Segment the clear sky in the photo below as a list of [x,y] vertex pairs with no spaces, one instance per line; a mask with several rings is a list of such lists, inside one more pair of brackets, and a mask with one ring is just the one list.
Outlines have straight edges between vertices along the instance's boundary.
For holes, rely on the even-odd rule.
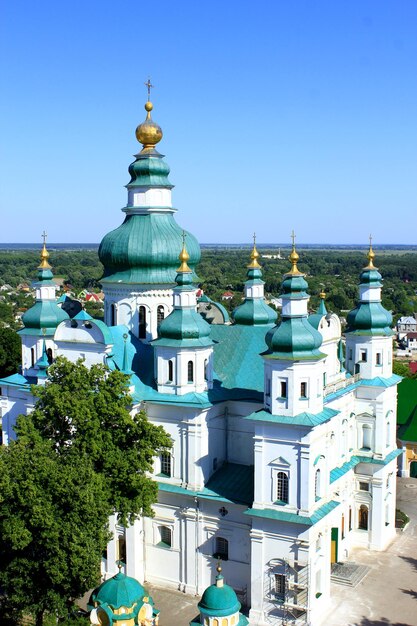
[[139,148],[133,131],[144,118],[145,82],[150,75],[153,85],[154,118],[165,132],[159,148],[170,165],[176,220],[203,242],[250,242],[254,230],[260,242],[288,242],[293,227],[299,242],[365,243],[371,231],[376,243],[417,244],[417,0],[188,0],[128,1],[102,0],[40,1],[17,0],[3,3],[0,18],[0,162],[0,242],[34,242],[46,228],[51,242],[99,242],[104,234],[121,224],[124,215],[120,210],[126,203],[127,167]]

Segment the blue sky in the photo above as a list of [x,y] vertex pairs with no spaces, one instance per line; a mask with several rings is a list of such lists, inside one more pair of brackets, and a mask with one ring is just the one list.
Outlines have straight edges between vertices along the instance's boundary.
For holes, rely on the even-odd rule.
[[154,118],[165,131],[160,148],[170,166],[177,221],[204,242],[249,242],[255,230],[259,242],[288,242],[293,227],[299,242],[364,243],[372,231],[375,243],[417,243],[417,2],[413,0],[257,0],[205,0],[150,1],[76,0],[69,2],[18,0],[3,4],[0,20],[0,183],[1,219],[0,242],[36,242],[45,227],[51,242],[97,242],[124,219],[120,210],[126,203],[127,168],[139,147],[133,131],[144,118],[145,82],[149,74],[153,83]]

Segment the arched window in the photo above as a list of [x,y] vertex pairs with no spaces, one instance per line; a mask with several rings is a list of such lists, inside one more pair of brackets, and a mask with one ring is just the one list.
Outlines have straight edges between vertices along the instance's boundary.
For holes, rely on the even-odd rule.
[[160,305],[157,308],[157,321],[158,327],[164,319],[165,315],[165,313],[164,306]]
[[371,445],[372,431],[371,426],[367,424],[363,424],[362,429],[362,444],[361,448],[364,450],[369,450],[371,449]]
[[187,370],[187,379],[188,383],[190,383],[194,382],[194,366],[193,361],[188,361]]
[[36,360],[35,348],[33,346],[31,349],[31,367],[34,367]]
[[162,476],[171,477],[171,455],[169,452],[165,452],[160,455],[161,471]]
[[361,505],[359,511],[358,528],[364,530],[368,530],[368,507],[365,505]]
[[208,379],[208,361],[209,360],[205,359],[204,364],[204,377],[207,382]]
[[321,473],[320,469],[317,469],[315,473],[315,496],[316,500],[320,498],[321,496]]
[[277,501],[284,503],[288,503],[289,484],[288,475],[283,472],[278,472],[277,477]]
[[341,538],[344,539],[345,535],[345,518],[344,514],[342,514],[341,521]]
[[391,425],[389,421],[387,421],[386,426],[386,447],[388,447],[390,446],[391,432]]
[[147,325],[146,316],[146,307],[144,306],[140,306],[139,309],[139,322],[138,335],[140,339],[146,339],[146,329]]
[[170,360],[168,362],[168,377],[167,382],[173,382],[173,362],[174,361]]
[[53,353],[51,348],[48,348],[46,351],[48,363],[51,364],[53,361]]
[[113,326],[117,325],[117,311],[116,306],[113,302],[110,306],[110,325]]
[[124,564],[126,564],[126,543],[125,536],[123,535],[119,535],[117,541],[117,560]]
[[219,536],[220,537],[216,537],[215,544],[215,553],[213,556],[218,559],[224,560],[228,560],[228,540],[224,538]]

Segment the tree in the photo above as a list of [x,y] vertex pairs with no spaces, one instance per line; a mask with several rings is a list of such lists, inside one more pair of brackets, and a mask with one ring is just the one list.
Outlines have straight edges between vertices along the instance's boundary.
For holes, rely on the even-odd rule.
[[5,328],[0,327],[0,377],[8,376],[16,372],[21,362],[21,342],[19,337],[16,332],[9,328]]
[[29,613],[35,617],[36,626],[42,626],[44,613],[52,613],[64,619],[69,615],[75,599],[97,584],[100,574],[100,558],[109,538],[108,527],[108,517],[111,511],[104,476],[94,471],[93,465],[86,455],[68,449],[65,455],[58,453],[52,441],[42,438],[34,426],[31,416],[19,416],[17,426],[18,440],[0,449],[0,560],[2,564],[0,571],[0,585],[4,593],[3,598],[2,615]]
[[152,471],[154,455],[163,449],[170,448],[172,443],[165,431],[149,422],[143,410],[133,416],[129,411],[132,401],[129,392],[127,376],[118,371],[109,371],[104,365],[93,365],[89,370],[80,359],[75,364],[61,357],[48,369],[48,382],[43,386],[33,387],[33,393],[38,399],[32,415],[33,422],[43,438],[51,440],[58,455],[65,455],[70,451],[87,456],[93,464],[94,470],[105,478],[109,502],[118,513],[122,523],[131,522],[140,515],[152,515],[151,505],[157,500],[157,485],[147,474]]

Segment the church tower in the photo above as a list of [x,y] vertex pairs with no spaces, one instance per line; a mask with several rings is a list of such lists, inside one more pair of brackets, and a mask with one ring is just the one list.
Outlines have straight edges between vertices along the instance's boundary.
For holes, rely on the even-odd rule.
[[57,326],[63,321],[69,319],[68,314],[57,304],[56,297],[57,286],[53,279],[52,267],[48,262],[49,254],[46,248],[46,234],[43,234],[44,240],[41,256],[41,262],[38,268],[38,280],[34,283],[36,303],[24,313],[22,320],[24,327],[18,331],[22,342],[22,375],[27,376],[32,376],[44,378],[48,360],[52,361],[54,345],[53,339]]
[[156,380],[159,392],[176,395],[182,395],[192,392],[200,393],[206,391],[212,387],[213,377],[213,342],[210,337],[210,326],[197,311],[196,289],[192,282],[192,271],[188,265],[189,257],[184,241],[179,258],[181,264],[177,271],[176,286],[173,291],[173,310],[161,323],[158,330],[158,338],[153,341],[154,348]]
[[323,360],[325,356],[319,349],[322,342],[322,335],[310,324],[307,307],[309,298],[307,291],[308,285],[303,274],[298,270],[297,263],[300,257],[296,251],[293,235],[293,246],[289,259],[292,265],[291,269],[284,277],[282,285],[282,321],[267,333],[266,340],[269,349],[264,355],[265,388],[264,395],[265,408],[271,413],[291,417],[303,412],[318,413],[323,410],[323,381],[324,369]]
[[[151,113],[153,106],[149,99],[151,84],[148,80],[148,100],[145,105],[146,120],[136,128],[136,136],[142,148],[129,168],[130,180],[127,186],[128,194],[127,206],[123,210],[126,215],[123,224],[105,236],[100,244],[99,257],[104,267],[104,275],[101,280],[105,297],[105,321],[109,326],[126,324],[131,332],[144,342],[148,342],[156,338],[158,326],[172,309],[172,288],[175,282],[176,270],[183,231],[174,219],[175,210],[171,201],[171,191],[173,187],[168,178],[170,168],[156,148],[163,135],[161,128],[152,120]],[[200,259],[200,248],[198,242],[191,234],[187,233],[187,242],[192,281],[197,281],[194,269]]]

